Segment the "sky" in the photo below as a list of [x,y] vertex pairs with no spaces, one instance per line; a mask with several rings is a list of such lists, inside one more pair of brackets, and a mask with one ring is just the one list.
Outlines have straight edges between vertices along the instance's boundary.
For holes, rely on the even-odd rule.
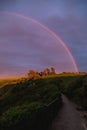
[[[86,62],[87,56],[87,4],[87,0],[33,0],[0,0],[0,77],[12,76],[21,75],[25,73],[30,69],[34,69],[39,71],[44,69],[45,68],[54,66],[56,68],[57,72],[65,72],[65,71],[69,72],[75,71],[75,67],[72,60],[69,55],[67,51],[60,42],[61,41],[56,40],[54,36],[48,31],[35,22],[34,21],[35,20],[39,21],[41,24],[45,25],[53,31],[61,38],[64,43],[69,49],[74,58],[75,61],[78,67],[79,71],[86,71],[87,73],[87,60]],[[10,13],[3,13],[3,11],[10,12],[14,12],[29,17],[28,21],[22,17],[20,17]],[[33,21],[30,18],[30,17],[33,18]]]

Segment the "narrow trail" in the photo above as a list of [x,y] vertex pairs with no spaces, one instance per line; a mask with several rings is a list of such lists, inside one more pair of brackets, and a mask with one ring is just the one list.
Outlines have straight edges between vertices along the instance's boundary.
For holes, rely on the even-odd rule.
[[81,118],[79,114],[76,110],[73,104],[73,103],[70,102],[67,98],[67,96],[66,98],[63,94],[62,96],[63,102],[63,106],[58,114],[54,120],[50,129],[48,130],[87,130],[86,126],[85,128],[83,122],[82,123]]

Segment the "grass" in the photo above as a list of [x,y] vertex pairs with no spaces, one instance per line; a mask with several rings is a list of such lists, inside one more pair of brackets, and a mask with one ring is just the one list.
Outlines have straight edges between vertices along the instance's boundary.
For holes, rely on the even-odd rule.
[[64,87],[64,92],[69,98],[80,106],[84,109],[87,110],[87,76],[85,75],[83,76],[81,76],[77,77],[69,82],[70,83],[66,84],[66,87]]
[[20,80],[22,79],[20,78],[4,78],[6,79],[2,78],[0,80],[0,88],[4,87],[4,85],[12,83],[15,83],[19,81]]
[[[41,77],[44,79],[45,78],[49,79],[47,78],[59,78],[61,79],[66,83],[70,82],[69,81],[70,79],[70,81],[76,77],[83,75],[82,76],[85,74],[73,73],[61,73],[59,74],[46,76]],[[1,78],[0,81],[0,88],[7,84],[9,84],[14,83],[15,85],[15,83],[20,81],[22,78]]]
[[[39,115],[37,115],[41,112],[39,111],[44,111],[44,107],[46,112],[47,111],[46,109],[48,104],[50,104],[54,99],[58,99],[57,105],[58,103],[60,107],[61,99],[61,97],[60,92],[57,86],[58,83],[59,85],[59,81],[55,83],[55,80],[54,80],[47,78],[41,79],[43,78],[35,79],[27,79],[27,78],[24,80],[20,80],[19,82],[18,78],[16,81],[15,79],[9,80],[4,80],[6,84],[6,82],[10,82],[10,84],[7,84],[3,86],[0,90],[0,129],[2,130],[2,129],[6,130],[8,129],[12,129],[15,127],[16,127],[15,129],[19,129],[20,125],[24,125],[23,121],[26,122],[24,121],[28,122],[28,124],[24,123],[27,125],[25,126],[29,125],[31,129],[31,124],[33,127],[35,122],[39,119],[38,118],[43,112]],[[46,115],[46,113],[45,112],[45,116],[49,116],[50,108],[49,109],[49,110]],[[15,83],[12,82],[15,81]],[[52,108],[51,108],[52,110],[54,109]],[[53,113],[56,111],[52,112]],[[33,121],[33,125],[32,124]]]
[[[71,96],[71,99],[73,96],[75,100],[79,100],[80,102],[81,94],[83,97],[83,90],[82,86],[86,87],[85,88],[86,91],[87,87],[87,78],[83,78],[84,76],[80,74],[64,73],[64,74],[55,75],[47,76],[36,79],[27,79],[29,78],[24,79],[20,79],[16,78],[6,79],[0,80],[0,123],[0,130],[6,130],[11,129],[16,130],[20,129],[23,130],[28,127],[28,129],[32,129],[31,127],[35,126],[36,128],[37,123],[39,126],[40,122],[43,126],[43,122],[46,122],[48,117],[48,121],[49,120],[51,115],[54,114],[56,107],[58,111],[58,109],[61,105],[62,102],[61,97],[61,92],[66,93],[66,94]],[[50,106],[47,104],[51,104],[55,99],[58,99],[56,104],[59,106],[56,106],[54,105],[48,108],[47,106]],[[84,80],[84,85],[83,85],[79,82],[81,78],[83,82]],[[80,83],[80,87],[79,88],[79,83]],[[85,99],[85,103],[87,102]],[[55,110],[54,108],[55,106]],[[35,124],[36,121],[36,125]]]

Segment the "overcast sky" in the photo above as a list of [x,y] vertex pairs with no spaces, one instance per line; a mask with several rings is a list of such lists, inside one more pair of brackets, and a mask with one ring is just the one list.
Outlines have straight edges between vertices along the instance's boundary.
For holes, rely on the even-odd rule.
[[57,70],[57,72],[68,71],[75,71],[75,69],[73,65],[72,60],[63,46],[48,32],[37,24],[36,24],[30,20],[24,20],[23,18],[13,15],[5,13],[2,13],[2,11],[6,11],[20,13],[26,16],[31,17],[47,26],[52,30],[61,38],[71,51],[72,54],[76,62],[79,69],[79,71],[86,71],[87,73],[87,60],[86,62],[87,56],[87,0],[0,0],[0,76],[3,76],[18,75],[22,74],[30,69],[42,70],[43,68],[54,66]]

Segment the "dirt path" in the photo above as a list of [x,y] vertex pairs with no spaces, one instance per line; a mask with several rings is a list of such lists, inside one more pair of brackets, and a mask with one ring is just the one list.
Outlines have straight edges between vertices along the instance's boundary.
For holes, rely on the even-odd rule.
[[79,114],[74,107],[74,105],[63,95],[62,94],[63,103],[63,107],[62,108],[55,119],[50,129],[48,130],[87,130],[86,126],[84,126],[84,124],[81,120],[81,118]]

